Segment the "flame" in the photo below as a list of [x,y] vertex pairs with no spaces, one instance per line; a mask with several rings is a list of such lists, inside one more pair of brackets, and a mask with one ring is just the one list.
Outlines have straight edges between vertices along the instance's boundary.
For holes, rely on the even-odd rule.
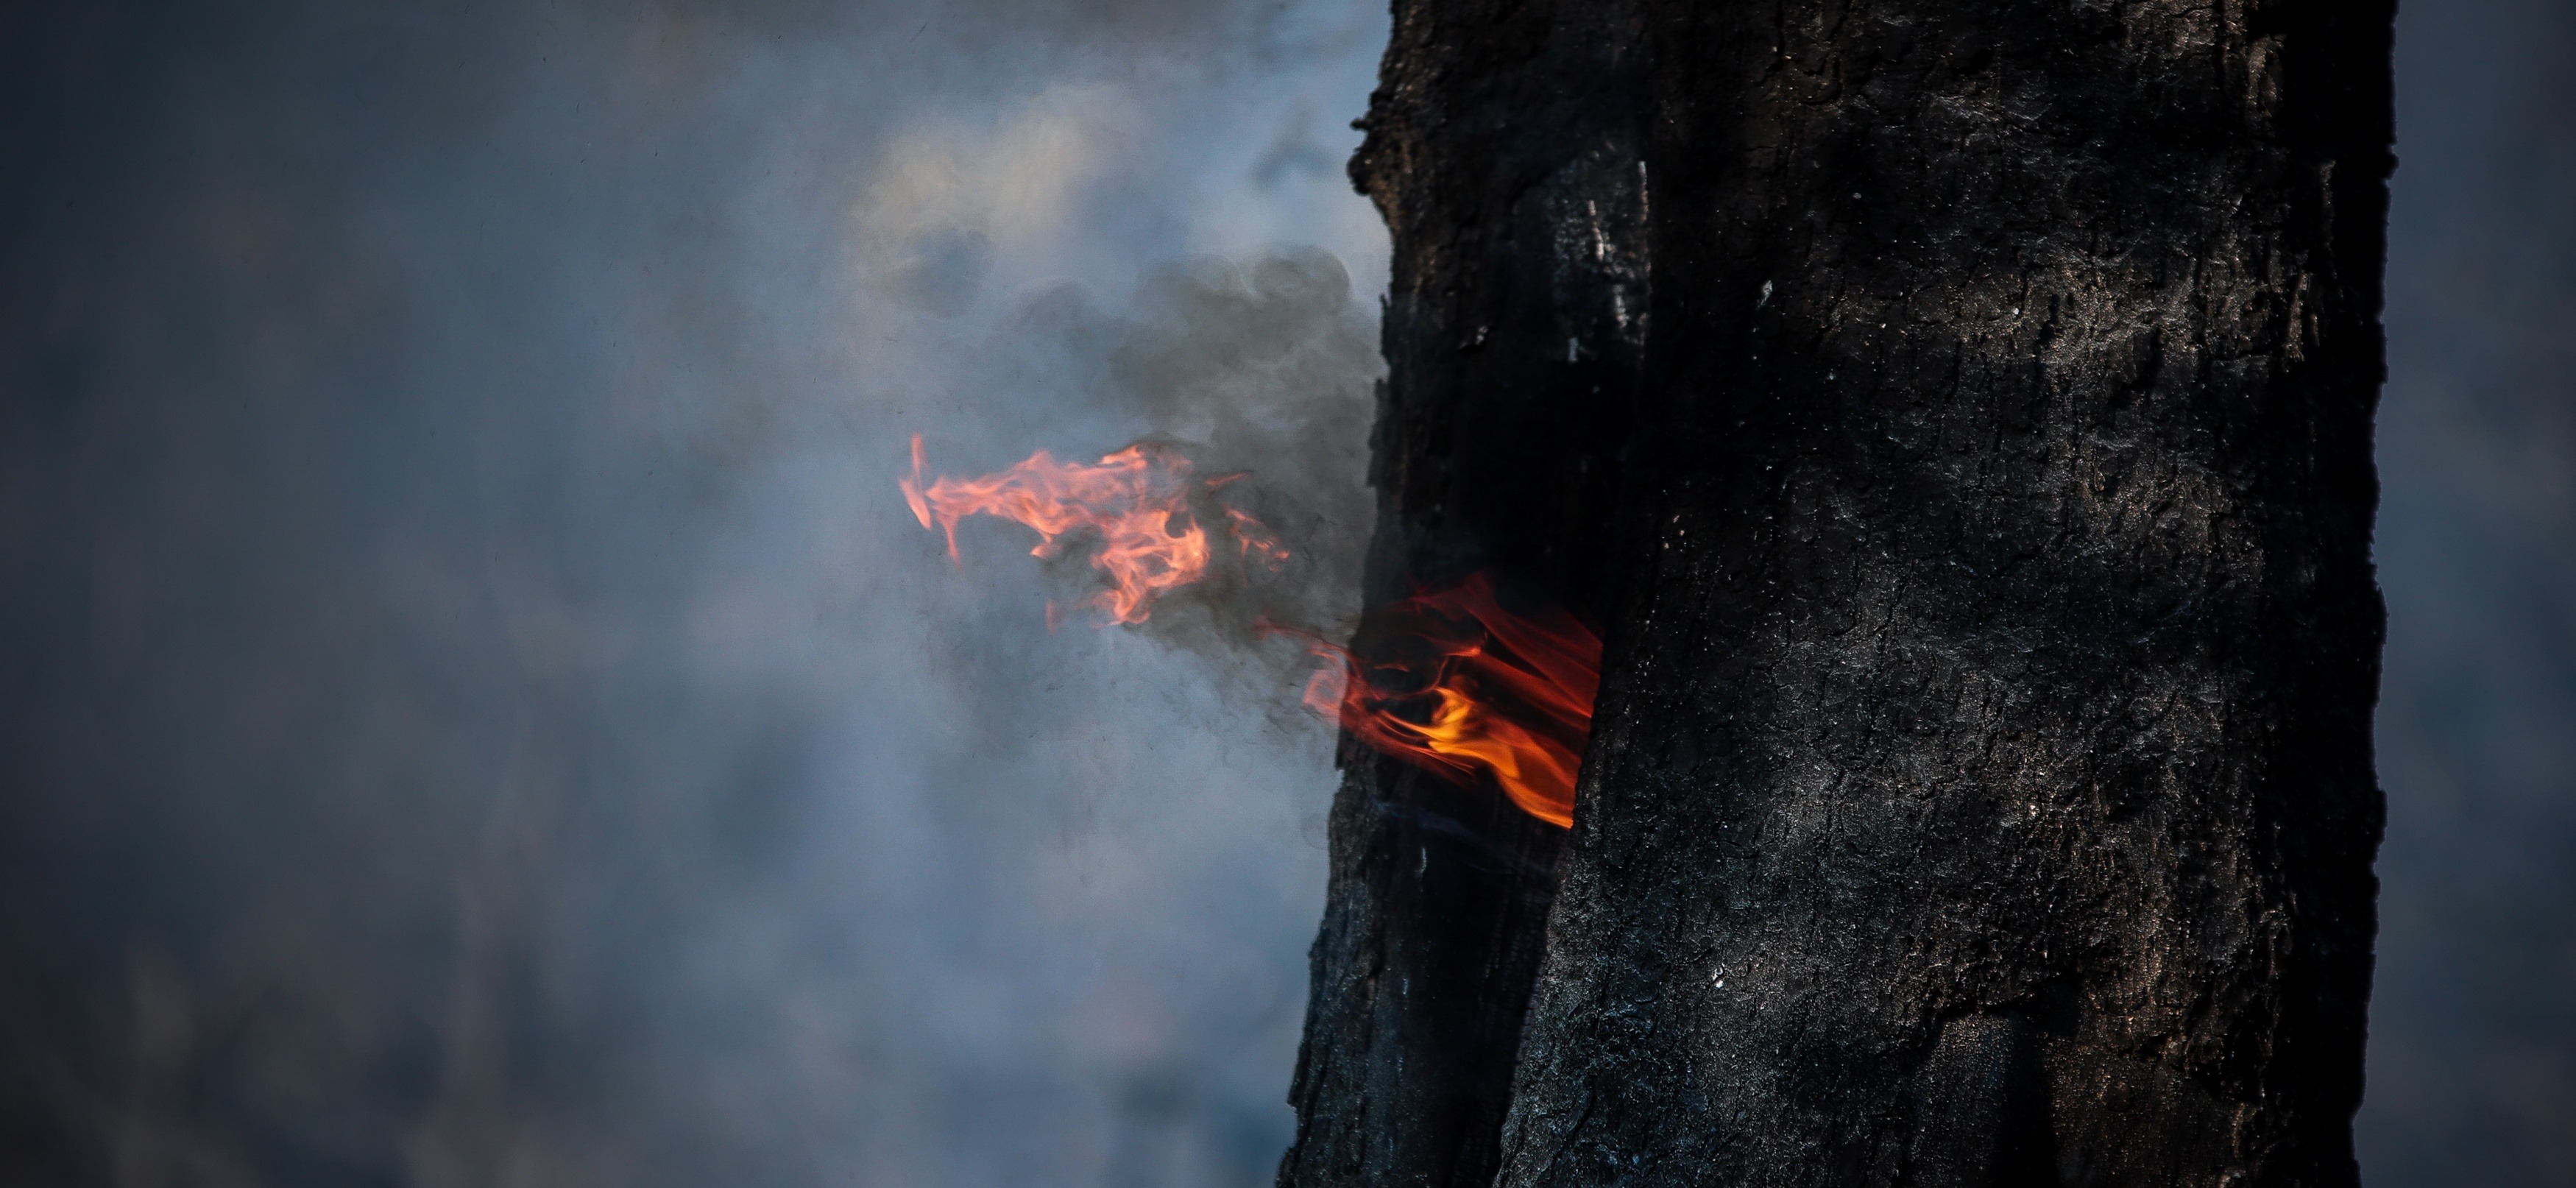
[[1292,554],[1259,521],[1236,508],[1226,507],[1229,532],[1238,542],[1242,558],[1248,562],[1256,558],[1268,569],[1275,572],[1282,568]]
[[[952,562],[959,561],[955,525],[968,515],[987,514],[1021,523],[1040,534],[1032,555],[1048,559],[1063,553],[1069,534],[1089,528],[1103,541],[1090,563],[1110,576],[1111,587],[1083,603],[1104,610],[1110,623],[1145,623],[1156,598],[1203,578],[1211,560],[1210,542],[1191,503],[1243,475],[1193,480],[1191,461],[1168,447],[1143,442],[1104,456],[1098,464],[1058,463],[1045,449],[1003,472],[970,479],[942,476],[926,483],[927,460],[920,434],[911,438],[912,473],[898,482],[911,509],[923,527],[943,530]],[[1259,521],[1233,507],[1224,507],[1229,530],[1247,562],[1257,556],[1268,568],[1278,569],[1291,555]],[[1050,603],[1047,620],[1053,627],[1057,609]]]
[[1598,686],[1601,643],[1596,634],[1562,609],[1524,616],[1501,607],[1488,577],[1480,572],[1449,588],[1415,595],[1380,612],[1397,630],[1390,651],[1411,653],[1413,658],[1366,665],[1350,651],[1302,631],[1266,624],[1267,633],[1300,635],[1317,655],[1332,661],[1309,680],[1305,702],[1370,745],[1464,785],[1489,772],[1512,803],[1533,816],[1561,827],[1571,825],[1575,780]]
[[[1479,573],[1447,588],[1420,593],[1381,609],[1376,618],[1390,659],[1370,663],[1313,633],[1262,621],[1259,631],[1297,636],[1328,663],[1306,685],[1305,703],[1368,744],[1463,785],[1489,775],[1519,809],[1559,827],[1571,825],[1575,781],[1597,691],[1601,643],[1595,633],[1562,609],[1522,615],[1501,606],[1489,576]],[[1090,530],[1102,541],[1090,564],[1109,576],[1110,588],[1084,601],[1120,624],[1143,624],[1157,598],[1205,578],[1213,555],[1206,524],[1218,510],[1242,562],[1277,570],[1293,555],[1259,519],[1215,500],[1214,492],[1244,477],[1241,472],[1196,479],[1190,460],[1167,446],[1139,442],[1090,464],[1058,462],[1044,449],[1005,471],[969,479],[929,477],[922,437],[911,437],[911,473],[898,483],[921,526],[943,531],[951,561],[960,561],[955,525],[969,515],[993,515],[1036,530],[1035,557],[1059,557],[1077,531]],[[1053,630],[1059,609],[1050,602],[1046,621]]]

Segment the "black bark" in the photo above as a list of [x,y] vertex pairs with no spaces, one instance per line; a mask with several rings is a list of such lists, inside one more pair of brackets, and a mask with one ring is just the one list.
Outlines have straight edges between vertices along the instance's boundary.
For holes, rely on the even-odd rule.
[[[1597,622],[1617,567],[1609,535],[1644,329],[1643,202],[1632,116],[1635,79],[1617,67],[1617,39],[1602,27],[1567,35],[1545,7],[1482,7],[1463,30],[1437,5],[1402,9],[1354,178],[1378,202],[1398,245],[1384,331],[1389,367],[1373,449],[1380,514],[1366,579],[1372,607],[1479,572],[1493,574],[1505,598],[1568,609]],[[1499,1136],[1566,831],[1525,817],[1492,788],[1463,789],[1344,741],[1345,780],[1331,818],[1332,879],[1316,947],[1305,1042],[1291,1095],[1301,1121],[1281,1174],[1282,1185],[1491,1185],[1499,1166]],[[1505,45],[1517,68],[1498,72],[1465,57]],[[1443,76],[1478,93],[1461,105],[1432,81]],[[1375,652],[1378,624],[1365,617],[1354,650]]]
[[[1402,9],[1353,176],[1394,227],[1396,258],[1386,314],[1387,375],[1372,454],[1379,529],[1368,559],[1368,607],[1486,571],[1506,596],[1599,619],[1616,565],[1610,535],[1643,327],[1643,200],[1633,139],[1633,77],[1624,77],[1605,31],[1565,31],[1546,8],[1479,8],[1460,29],[1437,4]],[[1490,1185],[1498,1169],[1502,1119],[1566,832],[1530,819],[1491,789],[1461,789],[1345,741],[1345,778],[1332,815],[1332,875],[1292,1100],[1298,1110],[1298,1140],[1279,1170],[1282,1185]],[[1500,73],[1462,56],[1508,45],[1518,70]],[[1365,618],[1352,647],[1370,656],[1379,626]],[[1477,91],[1467,102],[1443,93],[1436,76]]]
[[2381,804],[2369,756],[2382,614],[2368,563],[2393,10],[2381,0],[2082,0],[1594,4],[1403,0],[1355,174],[1395,236],[1371,601],[1474,567],[1606,622],[1610,649],[1570,844],[1501,805],[1354,752],[1335,816],[1333,876],[1282,1184],[2355,1184],[2349,1120],[2359,1098]]

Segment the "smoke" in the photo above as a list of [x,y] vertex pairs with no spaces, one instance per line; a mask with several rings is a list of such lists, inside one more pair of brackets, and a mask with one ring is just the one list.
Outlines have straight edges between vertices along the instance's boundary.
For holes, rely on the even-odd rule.
[[1221,1184],[1265,1181],[1283,1144],[1306,942],[1320,909],[1330,738],[1251,652],[1194,637],[1179,607],[1166,634],[1043,625],[1050,581],[995,524],[953,569],[895,492],[912,432],[959,470],[1168,434],[1244,480],[1306,559],[1280,609],[1328,621],[1353,599],[1342,559],[1369,528],[1361,477],[1383,233],[1337,174],[1384,29],[1371,4],[671,5],[18,12],[0,34],[12,169],[0,185],[9,267],[0,281],[0,605],[9,662],[0,686],[0,1178],[14,1184]]
[[2378,1185],[2576,1183],[2576,835],[2576,509],[2576,213],[2576,141],[2564,116],[2576,98],[2565,64],[2576,51],[2576,21],[2565,5],[2525,0],[2453,0],[2404,6],[2399,22],[2399,169],[2394,182],[2388,307],[2391,371],[2379,423],[2383,500],[2377,550],[2391,621],[2377,743],[2391,813],[2380,865],[2383,921],[2372,1020],[2368,1094],[2357,1131],[2365,1175]]
[[[1311,248],[1263,249],[1240,261],[1207,254],[1154,268],[1142,279],[1124,312],[1106,313],[1078,285],[1051,285],[1017,302],[972,356],[987,361],[974,382],[998,390],[1055,389],[1049,404],[1059,418],[1089,420],[1104,441],[1130,435],[1225,485],[1225,505],[1285,542],[1286,558],[1238,564],[1221,556],[1205,577],[1159,596],[1141,628],[1258,682],[1243,694],[1274,705],[1289,682],[1279,663],[1305,654],[1297,646],[1264,646],[1264,622],[1329,627],[1356,616],[1360,561],[1373,511],[1364,483],[1372,382],[1380,370],[1369,319],[1352,299],[1347,271],[1331,253]],[[1056,606],[1077,604],[1102,582],[1082,564],[1087,540],[1048,566]],[[981,566],[1004,554],[994,536],[1020,540],[1025,530],[980,523],[966,529]],[[1220,552],[1227,551],[1229,524],[1214,504],[1193,512]]]

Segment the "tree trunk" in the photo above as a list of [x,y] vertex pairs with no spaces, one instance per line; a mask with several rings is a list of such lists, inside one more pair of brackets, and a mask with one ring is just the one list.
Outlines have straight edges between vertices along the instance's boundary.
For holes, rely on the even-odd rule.
[[2351,1185],[2381,812],[2368,749],[2382,614],[2368,563],[2393,11],[2375,0],[1621,3],[1403,0],[1355,174],[1395,235],[1371,601],[1471,567],[1605,621],[1609,652],[1571,840],[1377,758],[1349,752],[1285,1184]]
[[[1599,620],[1617,564],[1610,534],[1644,333],[1643,205],[1632,113],[1635,80],[1620,70],[1608,30],[1561,30],[1546,7],[1481,6],[1459,30],[1439,5],[1402,9],[1354,177],[1387,217],[1397,246],[1384,334],[1391,375],[1383,388],[1371,479],[1381,498],[1365,593],[1371,607],[1481,571],[1494,575],[1505,596]],[[1301,1121],[1279,1179],[1284,1186],[1356,1185],[1485,1188],[1498,1173],[1500,1133],[1566,831],[1525,816],[1492,789],[1460,789],[1344,738],[1345,781],[1333,807],[1331,891],[1316,947],[1305,1042],[1291,1096]],[[1451,81],[1478,89],[1472,110],[1443,118],[1453,99],[1429,84],[1433,75],[1464,67]],[[1516,47],[1512,70],[1495,70],[1487,38]],[[1377,624],[1365,618],[1354,649],[1371,653]]]

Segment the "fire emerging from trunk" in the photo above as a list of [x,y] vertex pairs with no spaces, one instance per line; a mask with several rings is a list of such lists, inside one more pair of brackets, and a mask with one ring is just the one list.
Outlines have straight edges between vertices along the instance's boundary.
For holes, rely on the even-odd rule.
[[[1328,664],[1306,684],[1305,704],[1371,746],[1464,786],[1489,778],[1520,810],[1557,826],[1570,826],[1580,754],[1589,733],[1602,645],[1595,632],[1561,609],[1522,615],[1501,605],[1490,576],[1480,574],[1400,601],[1371,614],[1360,654],[1306,630],[1259,620],[1259,634],[1294,636]],[[1191,461],[1170,447],[1143,442],[1107,455],[1096,464],[1059,463],[1042,449],[1006,471],[974,478],[929,477],[921,437],[911,441],[911,473],[899,483],[921,526],[944,532],[951,561],[959,561],[955,525],[969,515],[991,515],[1028,526],[1040,535],[1031,555],[1053,559],[1093,533],[1101,543],[1089,563],[1109,577],[1110,587],[1082,603],[1103,610],[1109,623],[1144,624],[1156,599],[1207,578],[1214,555],[1206,524],[1222,523],[1243,565],[1279,570],[1292,554],[1259,520],[1215,497],[1242,474],[1197,478]]]
[[1463,785],[1489,774],[1508,798],[1528,814],[1561,827],[1571,825],[1576,774],[1589,729],[1599,676],[1601,641],[1594,632],[1563,610],[1521,615],[1500,605],[1488,576],[1479,573],[1452,587],[1416,595],[1379,611],[1387,660],[1370,661],[1309,633],[1272,626],[1271,631],[1299,636],[1330,663],[1309,681],[1305,703],[1372,746]]
[[[964,517],[984,513],[1023,524],[1040,534],[1032,555],[1048,559],[1064,552],[1069,534],[1087,529],[1098,534],[1102,544],[1090,562],[1109,576],[1112,587],[1083,602],[1107,612],[1109,623],[1138,624],[1148,620],[1154,600],[1204,577],[1211,557],[1209,538],[1193,505],[1241,475],[1195,480],[1191,461],[1167,447],[1142,442],[1103,457],[1097,465],[1057,462],[1043,449],[1004,472],[968,479],[945,476],[925,482],[926,460],[921,436],[911,439],[912,474],[899,482],[910,508],[925,529],[935,525],[945,533],[951,561],[960,563],[954,527]],[[1258,521],[1236,508],[1221,507],[1244,559],[1277,569],[1291,555]]]

